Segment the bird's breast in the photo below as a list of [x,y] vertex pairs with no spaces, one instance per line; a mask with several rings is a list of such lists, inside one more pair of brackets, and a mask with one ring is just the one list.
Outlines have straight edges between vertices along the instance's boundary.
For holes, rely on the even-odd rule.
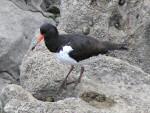
[[65,64],[73,65],[77,64],[77,61],[71,57],[69,55],[70,52],[74,50],[73,49],[71,46],[63,46],[61,50],[60,51],[56,53],[56,58],[61,62]]

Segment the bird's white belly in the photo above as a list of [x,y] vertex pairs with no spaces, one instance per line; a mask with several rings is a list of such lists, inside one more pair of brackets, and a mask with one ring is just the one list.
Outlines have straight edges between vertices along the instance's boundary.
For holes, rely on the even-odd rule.
[[61,62],[67,64],[74,65],[78,62],[73,59],[66,53],[58,52],[60,53],[56,53],[56,58]]
[[56,58],[61,62],[65,64],[73,65],[77,64],[77,61],[72,58],[69,56],[69,52],[73,50],[70,46],[64,46],[63,49],[64,50],[62,50],[58,53],[56,53]]

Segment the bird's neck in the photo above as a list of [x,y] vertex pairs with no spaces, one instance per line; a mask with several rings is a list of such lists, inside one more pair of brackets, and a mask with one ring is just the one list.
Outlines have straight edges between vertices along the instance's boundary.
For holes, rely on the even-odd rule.
[[52,52],[57,52],[58,49],[60,44],[59,43],[59,38],[60,37],[56,36],[53,38],[45,38],[45,44],[48,49]]

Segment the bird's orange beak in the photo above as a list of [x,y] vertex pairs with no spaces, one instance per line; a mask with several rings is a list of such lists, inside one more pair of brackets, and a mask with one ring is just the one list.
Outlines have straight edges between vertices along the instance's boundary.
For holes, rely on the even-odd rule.
[[32,46],[31,50],[34,50],[37,45],[43,40],[44,40],[44,35],[40,34],[37,36],[37,42]]
[[37,43],[40,43],[43,39],[44,41],[44,35],[40,34],[39,34],[37,38]]

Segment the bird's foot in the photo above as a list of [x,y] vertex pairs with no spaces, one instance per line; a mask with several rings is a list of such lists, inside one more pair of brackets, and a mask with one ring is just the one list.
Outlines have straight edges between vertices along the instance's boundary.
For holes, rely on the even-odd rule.
[[57,92],[58,95],[63,89],[67,89],[67,86],[73,84],[74,84],[73,89],[77,88],[75,87],[82,81],[79,79],[76,80],[68,82],[65,80],[63,81]]
[[74,84],[73,90],[74,88],[75,90],[76,86],[82,81],[79,79],[77,79]]
[[74,88],[75,90],[76,86],[82,81],[79,79],[69,82],[67,82],[66,85],[69,85],[74,84],[73,90]]
[[61,92],[63,90],[61,89],[66,89],[67,87],[67,80],[64,80],[60,86],[57,92],[57,94]]

